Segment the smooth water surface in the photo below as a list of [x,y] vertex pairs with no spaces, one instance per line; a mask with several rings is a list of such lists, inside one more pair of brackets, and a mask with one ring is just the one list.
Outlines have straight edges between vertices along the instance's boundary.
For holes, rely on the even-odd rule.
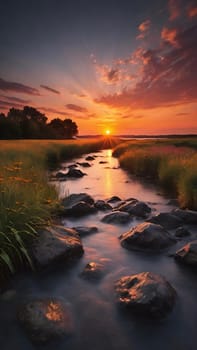
[[[197,290],[197,284],[196,273],[185,267],[176,263],[173,258],[168,257],[168,252],[174,252],[179,245],[184,245],[185,241],[180,242],[169,251],[158,254],[135,252],[129,251],[121,247],[118,239],[119,235],[141,221],[137,219],[126,225],[113,225],[105,224],[100,221],[105,214],[100,212],[97,214],[74,220],[68,219],[63,220],[64,225],[69,227],[78,226],[98,226],[98,233],[87,236],[82,239],[85,252],[84,256],[77,262],[69,267],[62,266],[57,270],[44,273],[38,276],[26,275],[17,276],[10,287],[12,292],[8,298],[1,297],[0,306],[0,344],[2,350],[30,350],[34,349],[83,350],[144,350],[148,349],[155,350],[197,350],[197,334],[196,330],[197,314],[196,300]],[[113,195],[117,195],[124,199],[133,197],[148,202],[154,213],[171,210],[172,206],[167,205],[168,200],[157,193],[158,189],[149,184],[143,184],[129,177],[127,173],[118,167],[118,161],[111,156],[111,149],[96,153],[95,161],[90,162],[92,167],[80,169],[88,174],[80,179],[61,182],[56,183],[60,197],[70,193],[86,192],[96,199],[107,199]],[[140,319],[129,315],[119,308],[115,302],[114,284],[117,279],[125,275],[142,272],[143,271],[151,271],[164,275],[177,291],[178,295],[176,306],[171,314],[165,319],[158,322]],[[36,297],[43,296],[53,296],[65,298],[70,305],[73,312],[75,323],[75,333],[68,339],[62,339],[56,344],[50,343],[45,346],[38,347],[31,344],[16,321],[16,310],[18,302],[24,299],[28,294]],[[108,270],[100,281],[89,281],[81,278],[80,274],[86,264],[91,261],[102,262],[104,258]],[[75,160],[81,162],[85,157]],[[105,161],[105,164],[100,164],[100,161]]]

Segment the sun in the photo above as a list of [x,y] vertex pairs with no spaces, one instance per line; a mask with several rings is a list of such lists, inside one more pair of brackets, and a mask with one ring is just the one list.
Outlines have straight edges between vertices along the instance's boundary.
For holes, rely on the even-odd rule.
[[108,136],[111,134],[111,130],[110,129],[106,129],[105,131],[105,135]]

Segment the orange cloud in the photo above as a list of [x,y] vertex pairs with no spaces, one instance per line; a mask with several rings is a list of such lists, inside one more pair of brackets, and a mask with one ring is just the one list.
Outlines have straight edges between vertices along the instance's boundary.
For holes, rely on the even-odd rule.
[[197,6],[193,7],[190,7],[188,10],[188,16],[191,18],[195,17],[196,15],[197,17]]
[[181,13],[181,0],[169,0],[168,4],[169,16],[169,20],[172,21],[180,17]]
[[146,35],[149,30],[151,25],[151,21],[149,20],[147,20],[143,22],[138,26],[138,31],[139,29],[140,33],[136,38],[137,39],[144,39]]
[[167,42],[176,47],[179,47],[179,44],[177,40],[178,30],[177,28],[169,28],[171,29],[164,27],[162,30],[161,34],[161,38],[166,42]]

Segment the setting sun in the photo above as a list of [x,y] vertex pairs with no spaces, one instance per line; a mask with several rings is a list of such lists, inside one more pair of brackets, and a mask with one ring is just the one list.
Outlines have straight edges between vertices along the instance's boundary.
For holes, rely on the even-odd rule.
[[112,132],[108,129],[105,130],[105,135],[110,135],[111,133]]

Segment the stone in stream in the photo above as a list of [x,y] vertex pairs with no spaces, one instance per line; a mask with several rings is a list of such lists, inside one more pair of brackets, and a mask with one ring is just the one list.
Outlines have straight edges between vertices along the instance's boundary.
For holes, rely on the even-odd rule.
[[93,206],[94,202],[94,199],[89,195],[85,193],[81,193],[77,194],[72,194],[66,197],[62,200],[62,205],[63,209],[61,212],[62,215],[69,216],[78,217],[87,215],[95,213],[98,210]]
[[37,266],[42,268],[50,265],[54,265],[56,263],[62,262],[64,263],[72,259],[81,257],[83,253],[83,247],[80,239],[76,231],[72,229],[61,226],[55,226],[55,225],[51,227],[47,227],[38,233],[40,234],[35,241],[33,248],[33,257]]
[[133,199],[127,203],[120,205],[117,209],[124,212],[128,212],[130,214],[134,216],[145,218],[146,218],[149,213],[151,212],[151,208],[145,203],[141,201],[135,200],[137,199]]
[[176,240],[172,238],[168,232],[161,226],[153,223],[146,222],[138,225],[127,232],[122,234],[120,237],[120,241],[122,246],[128,249],[134,250],[151,251],[159,251],[163,249],[167,248],[176,242]]
[[69,195],[63,199],[61,204],[63,205],[65,209],[69,209],[73,207],[72,206],[82,201],[88,204],[92,205],[94,204],[94,200],[91,196],[86,193],[81,193],[75,194],[76,193]]
[[141,273],[123,277],[116,282],[115,288],[118,298],[118,302],[128,308],[131,312],[142,315],[146,317],[155,318],[162,318],[166,316],[172,309],[175,303],[176,297],[176,291],[167,280],[163,277],[161,275],[149,272],[143,272]]
[[190,242],[177,251],[175,255],[174,256],[176,260],[185,264],[191,265],[193,266],[197,266],[197,240],[195,240]]
[[177,216],[172,212],[170,213],[166,212],[164,213],[160,213],[154,216],[147,220],[150,222],[161,225],[162,226],[166,229],[168,230],[175,229],[183,224],[183,220]]
[[177,217],[181,220],[186,224],[197,224],[197,211],[191,210],[176,209],[171,212],[171,213]]
[[62,337],[71,335],[74,331],[74,327],[73,318],[69,307],[67,303],[63,300],[59,298],[40,298],[27,301],[20,305],[18,309],[17,316],[18,320],[27,334],[31,341],[36,344],[43,344]]
[[182,226],[180,227],[178,227],[175,233],[175,236],[180,238],[185,237],[190,235],[190,232],[187,230],[188,229]]
[[91,167],[90,163],[86,162],[78,162],[77,164],[83,167]]
[[109,162],[107,161],[99,161],[99,164],[107,164]]
[[73,168],[69,168],[69,171],[66,173],[66,177],[76,178],[80,178],[88,174],[83,173],[80,169]]
[[108,203],[103,200],[97,200],[94,204],[95,208],[97,208],[99,210],[103,211],[108,210],[112,210],[112,206]]
[[88,280],[97,280],[102,278],[104,274],[105,268],[104,264],[96,262],[89,262],[85,267],[80,276]]
[[98,228],[95,226],[86,227],[82,226],[77,226],[72,228],[79,234],[80,238],[81,237],[91,234],[98,232]]
[[62,179],[66,180],[67,178],[66,173],[64,173],[60,171],[56,173],[55,177],[58,179]]
[[68,164],[67,168],[77,168],[78,165],[74,163],[69,165]]
[[111,198],[106,201],[109,203],[114,203],[122,200],[117,196],[112,196]]
[[132,220],[131,216],[128,213],[119,211],[115,211],[111,213],[106,215],[102,218],[102,222],[104,222],[110,224],[123,224],[127,223]]
[[84,159],[87,161],[91,161],[95,160],[95,157],[93,156],[88,156]]

